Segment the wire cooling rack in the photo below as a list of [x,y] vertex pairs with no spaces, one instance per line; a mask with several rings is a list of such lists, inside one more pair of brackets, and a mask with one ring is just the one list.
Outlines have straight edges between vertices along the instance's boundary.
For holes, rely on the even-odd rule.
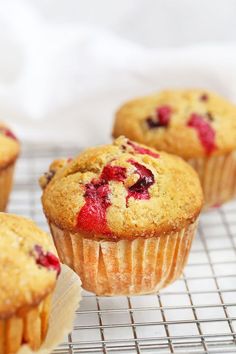
[[[159,293],[153,295],[109,298],[96,296],[87,292],[83,292],[83,299],[76,315],[73,331],[54,352],[59,354],[68,353],[121,353],[125,354],[136,353],[192,353],[196,354],[211,353],[236,353],[236,202],[232,202],[219,209],[215,209],[201,216],[198,232],[193,245],[188,264],[181,279]],[[40,199],[41,193],[37,182],[38,178],[48,167],[52,159],[61,156],[72,156],[79,152],[78,147],[51,147],[34,145],[24,147],[22,156],[17,166],[15,187],[11,199],[9,211],[15,213],[31,217],[43,228],[47,227],[41,208]]]

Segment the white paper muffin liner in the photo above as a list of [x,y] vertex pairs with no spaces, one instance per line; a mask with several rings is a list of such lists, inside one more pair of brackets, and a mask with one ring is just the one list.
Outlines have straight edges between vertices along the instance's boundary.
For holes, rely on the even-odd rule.
[[[48,354],[63,340],[65,335],[71,331],[74,318],[74,314],[78,306],[81,299],[80,288],[81,283],[77,275],[67,266],[63,265],[62,270],[57,282],[56,288],[53,294],[44,299],[40,304],[25,313],[18,316],[13,316],[6,320],[0,320],[0,354],[12,354],[17,352],[19,354],[32,354],[34,349],[39,354]],[[26,342],[29,344],[21,344]]]
[[0,320],[0,353],[3,354],[7,353],[8,354],[15,353],[20,347],[23,342],[27,342],[29,346],[33,349],[38,349],[45,337],[47,333],[48,323],[48,317],[51,306],[51,296],[48,296],[47,298],[40,302],[40,304],[23,314],[18,316],[13,316],[6,320]]
[[0,212],[5,210],[7,206],[8,200],[12,187],[14,171],[15,163],[14,163],[3,169],[0,169]]
[[171,283],[180,276],[187,261],[196,227],[196,222],[178,232],[156,238],[138,238],[134,240],[122,240],[117,242],[109,241],[98,241],[86,238],[82,234],[63,231],[53,224],[49,222],[54,241],[60,260],[69,266],[80,276],[83,288],[96,294],[109,296],[118,295],[135,295],[155,292]]
[[205,203],[204,208],[206,209],[212,207],[219,206],[225,202],[235,197],[236,195],[236,150],[228,154],[217,156],[212,156],[205,158],[201,158],[191,159],[187,161],[197,172],[199,176],[203,190],[204,194]]

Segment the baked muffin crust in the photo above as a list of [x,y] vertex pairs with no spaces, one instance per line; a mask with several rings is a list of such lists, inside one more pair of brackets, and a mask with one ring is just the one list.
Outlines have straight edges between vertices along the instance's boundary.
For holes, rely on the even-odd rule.
[[117,137],[122,134],[133,140],[164,151],[178,155],[186,159],[190,158],[224,154],[233,151],[236,147],[236,107],[226,100],[215,94],[205,90],[195,89],[191,90],[168,90],[149,96],[132,100],[124,104],[117,112],[112,136]]
[[6,127],[7,126],[0,122],[0,169],[4,168],[11,164],[15,161],[19,154],[20,149],[20,145],[17,139],[10,129]]
[[[64,159],[62,165],[58,162],[53,164],[54,176],[45,184],[45,178],[40,180],[44,189],[42,199],[45,214],[50,222],[65,230],[74,232],[79,231],[84,233],[86,237],[90,238],[111,240],[130,239],[137,237],[152,237],[175,232],[195,221],[202,207],[202,192],[198,178],[194,170],[180,158],[139,145],[121,136],[113,144],[88,149],[69,162]],[[54,166],[59,166],[57,170]]]
[[56,252],[49,239],[48,235],[38,228],[32,221],[18,216],[2,213],[0,213],[0,309],[0,319],[5,319],[16,313],[20,314],[41,302],[55,287],[56,280],[60,267],[57,257],[53,256]]

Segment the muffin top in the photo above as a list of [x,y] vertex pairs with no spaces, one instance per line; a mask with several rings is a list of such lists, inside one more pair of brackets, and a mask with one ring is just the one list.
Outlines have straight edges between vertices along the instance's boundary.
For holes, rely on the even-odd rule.
[[9,165],[14,162],[14,161],[17,157],[19,153],[20,147],[20,145],[16,137],[11,130],[2,123],[0,121],[0,169],[3,168],[7,167]]
[[212,155],[219,155],[230,152],[236,148],[236,106],[215,94],[204,90],[199,90],[176,90],[164,91],[154,95],[133,100],[123,105],[117,113],[113,132],[114,138],[122,134],[129,138],[157,149],[176,154],[186,159],[197,157],[202,157]]
[[51,165],[50,172],[44,176],[40,180],[43,191],[42,201],[45,213],[50,222],[65,230],[82,233],[89,238],[112,240],[127,239],[156,236],[178,230],[195,221],[200,211],[202,204],[202,192],[198,178],[194,170],[185,162],[181,158],[151,149],[133,142],[121,136],[113,144],[88,149],[73,159],[56,161]]
[[32,306],[36,305],[54,289],[57,277],[60,271],[60,264],[56,256],[50,252],[55,252],[47,234],[41,230],[31,221],[18,216],[8,214],[0,213],[0,306],[0,319],[9,317],[13,314],[23,311]]

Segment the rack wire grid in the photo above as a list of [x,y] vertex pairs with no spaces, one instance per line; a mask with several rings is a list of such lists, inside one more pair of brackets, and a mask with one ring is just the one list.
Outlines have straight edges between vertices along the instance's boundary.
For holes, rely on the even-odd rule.
[[[160,353],[192,353],[196,354],[211,353],[236,353],[236,201],[201,215],[198,231],[191,252],[187,266],[182,277],[167,288],[155,294],[143,296],[117,297],[99,297],[87,292],[83,291],[83,299],[76,313],[73,331],[54,352],[59,354],[68,353]],[[31,145],[23,147],[22,155],[17,165],[14,189],[11,197],[10,212],[27,216],[35,220],[39,226],[48,229],[42,212],[40,200],[41,192],[38,186],[38,177],[46,170],[53,159],[62,156],[74,156],[81,150],[77,146],[64,147]]]

